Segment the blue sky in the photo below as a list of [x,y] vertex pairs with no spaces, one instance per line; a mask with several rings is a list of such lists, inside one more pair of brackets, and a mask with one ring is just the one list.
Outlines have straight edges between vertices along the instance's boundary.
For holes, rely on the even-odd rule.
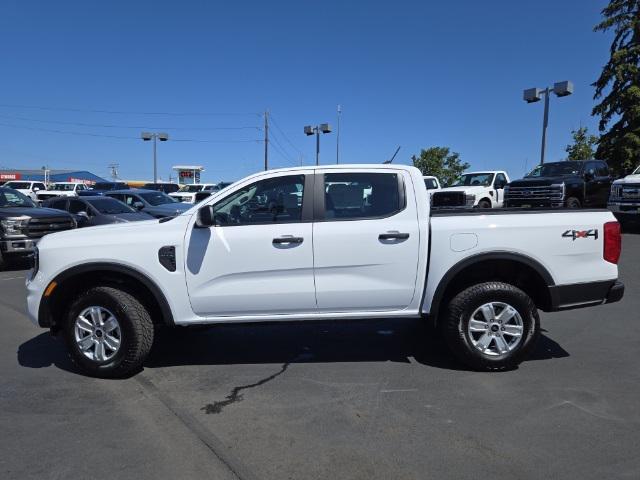
[[[584,125],[596,131],[596,119],[591,117],[593,86],[608,53],[609,36],[592,32],[605,0],[471,1],[333,1],[314,2],[286,1],[59,1],[4,0],[0,6],[0,168],[78,168],[107,176],[109,163],[119,163],[123,179],[144,179],[152,176],[152,146],[138,139],[141,127],[166,130],[173,140],[158,145],[159,172],[166,180],[175,164],[205,165],[204,181],[234,180],[263,168],[263,150],[260,112],[269,109],[276,123],[271,130],[276,135],[270,157],[272,167],[314,162],[314,140],[301,132],[304,124],[328,122],[335,125],[337,103],[343,106],[340,146],[342,163],[383,162],[401,145],[396,161],[410,164],[410,156],[426,146],[449,146],[475,169],[506,169],[516,178],[539,159],[543,102],[529,105],[522,101],[522,89],[568,79],[575,83],[575,95],[552,100],[546,159],[562,159],[572,129]],[[335,163],[336,137],[334,133],[322,137],[321,163]],[[179,115],[98,112],[167,112]]]

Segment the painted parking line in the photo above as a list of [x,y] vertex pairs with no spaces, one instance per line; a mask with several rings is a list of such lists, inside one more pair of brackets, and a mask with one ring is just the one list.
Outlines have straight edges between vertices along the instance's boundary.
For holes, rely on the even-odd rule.
[[13,277],[0,277],[0,281],[6,281],[18,279],[24,279],[27,277],[23,276],[17,276]]

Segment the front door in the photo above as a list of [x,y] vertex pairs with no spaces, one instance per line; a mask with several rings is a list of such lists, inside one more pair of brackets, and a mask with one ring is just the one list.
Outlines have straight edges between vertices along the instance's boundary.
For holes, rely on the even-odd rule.
[[378,171],[336,170],[317,170],[316,184],[316,203],[325,203],[316,208],[318,218],[314,224],[314,260],[317,303],[319,311],[329,312],[402,310],[408,307],[414,297],[420,245],[420,232],[418,227],[417,208],[412,194],[407,200],[405,190],[412,190],[411,178],[407,172],[384,169]]
[[192,308],[195,313],[204,317],[269,315],[316,312],[316,305],[313,272],[312,213],[312,190],[313,175],[267,174],[263,178],[240,185],[213,205],[217,227],[199,228],[192,224],[187,234],[185,255],[187,284]]

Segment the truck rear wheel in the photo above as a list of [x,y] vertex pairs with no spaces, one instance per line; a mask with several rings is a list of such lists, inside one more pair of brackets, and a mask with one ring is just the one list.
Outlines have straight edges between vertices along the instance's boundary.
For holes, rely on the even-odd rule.
[[532,351],[540,334],[539,318],[535,304],[527,294],[513,285],[500,282],[486,282],[468,288],[457,294],[450,302],[442,323],[447,344],[455,356],[465,364],[476,370],[502,370],[514,368]]
[[116,288],[101,286],[89,289],[74,301],[68,310],[64,322],[63,333],[71,360],[83,373],[100,378],[114,378],[125,377],[140,370],[152,346],[154,334],[154,326],[148,311],[134,296]]

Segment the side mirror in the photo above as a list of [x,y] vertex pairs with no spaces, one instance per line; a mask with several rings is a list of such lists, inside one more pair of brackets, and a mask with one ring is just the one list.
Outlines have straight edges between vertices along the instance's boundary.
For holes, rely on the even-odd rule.
[[88,219],[89,217],[88,213],[84,211],[81,211],[76,214],[76,215],[83,218]]
[[587,170],[584,175],[584,178],[589,181],[590,180],[592,180],[595,176],[595,171],[593,169]]
[[207,228],[211,227],[215,225],[215,219],[213,207],[208,205],[200,208],[197,213],[196,223],[196,227],[201,228]]
[[31,190],[34,192],[36,192],[40,191],[40,188],[39,187],[35,187]]
[[137,210],[142,210],[144,208],[144,204],[141,202],[138,201],[133,203],[133,208],[135,208]]

